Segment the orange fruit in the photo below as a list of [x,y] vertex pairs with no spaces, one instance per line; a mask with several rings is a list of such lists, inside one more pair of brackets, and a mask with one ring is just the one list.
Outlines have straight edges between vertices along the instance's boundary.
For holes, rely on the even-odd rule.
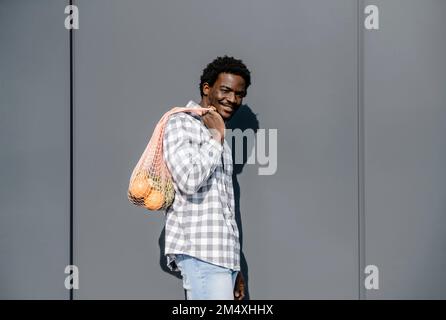
[[130,186],[130,190],[129,190],[132,196],[136,198],[144,198],[150,191],[150,184],[149,179],[143,176],[137,176]]
[[158,210],[163,206],[165,199],[163,194],[157,190],[156,189],[152,189],[150,193],[145,199],[144,203],[146,208],[150,210]]

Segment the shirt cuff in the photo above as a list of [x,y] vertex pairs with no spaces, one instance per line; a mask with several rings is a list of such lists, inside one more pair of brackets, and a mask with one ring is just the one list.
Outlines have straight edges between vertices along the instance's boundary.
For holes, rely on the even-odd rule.
[[223,149],[222,143],[218,142],[216,139],[212,138],[211,137],[209,141],[210,147],[211,145],[210,151],[217,152],[215,153],[221,154],[221,153]]
[[210,163],[212,167],[217,165],[220,161],[221,155],[223,151],[223,147],[221,143],[220,143],[216,140],[212,138],[211,137],[206,145],[206,153],[204,154],[207,154],[208,158],[207,158]]

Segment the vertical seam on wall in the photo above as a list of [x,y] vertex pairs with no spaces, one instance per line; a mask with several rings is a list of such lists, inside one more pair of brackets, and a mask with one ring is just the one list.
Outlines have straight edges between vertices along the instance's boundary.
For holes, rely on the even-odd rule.
[[365,153],[364,108],[364,81],[363,77],[364,73],[364,38],[362,21],[363,16],[364,0],[358,0],[357,3],[357,117],[357,147],[358,153],[357,157],[358,193],[358,296],[359,300],[366,299],[365,290],[363,284],[363,272],[365,265],[365,182]]
[[[70,58],[70,265],[73,266],[74,264],[73,257],[74,253],[73,246],[74,248],[73,235],[73,29],[70,27],[69,34]],[[73,290],[72,286],[70,289],[70,300],[73,300]],[[69,0],[69,5],[73,5],[72,0]]]

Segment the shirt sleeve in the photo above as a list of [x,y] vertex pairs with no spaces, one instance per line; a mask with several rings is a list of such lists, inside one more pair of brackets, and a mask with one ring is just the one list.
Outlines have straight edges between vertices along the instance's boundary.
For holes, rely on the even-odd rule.
[[199,127],[193,117],[179,114],[173,114],[169,119],[165,128],[163,140],[163,151],[164,160],[172,176],[174,182],[178,190],[188,195],[196,193],[212,174],[219,163],[223,149],[222,144],[212,138],[202,140]]

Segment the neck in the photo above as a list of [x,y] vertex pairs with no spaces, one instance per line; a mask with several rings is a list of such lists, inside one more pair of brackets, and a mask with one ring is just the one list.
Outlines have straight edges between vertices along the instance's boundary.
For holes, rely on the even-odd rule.
[[207,98],[205,97],[203,97],[200,102],[199,105],[204,108],[207,108],[209,104]]

